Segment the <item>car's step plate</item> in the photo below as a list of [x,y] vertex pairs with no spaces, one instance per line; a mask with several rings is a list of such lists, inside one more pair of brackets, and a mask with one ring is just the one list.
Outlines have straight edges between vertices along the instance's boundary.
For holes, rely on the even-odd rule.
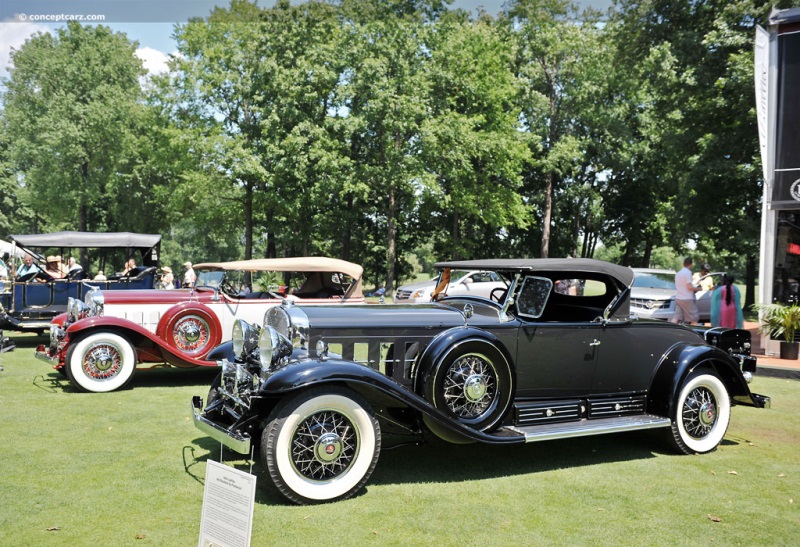
[[532,442],[556,439],[614,433],[639,430],[669,427],[671,422],[668,418],[646,414],[641,415],[577,421],[573,422],[549,424],[545,425],[520,427],[506,427],[509,429],[525,436],[525,442]]

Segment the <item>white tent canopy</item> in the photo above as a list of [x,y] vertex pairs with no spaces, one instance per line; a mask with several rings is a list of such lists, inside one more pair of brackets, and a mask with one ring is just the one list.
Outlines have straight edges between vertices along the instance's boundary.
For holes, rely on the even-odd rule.
[[10,255],[14,254],[18,257],[24,256],[24,251],[10,243],[4,240],[0,239],[0,255],[7,253]]

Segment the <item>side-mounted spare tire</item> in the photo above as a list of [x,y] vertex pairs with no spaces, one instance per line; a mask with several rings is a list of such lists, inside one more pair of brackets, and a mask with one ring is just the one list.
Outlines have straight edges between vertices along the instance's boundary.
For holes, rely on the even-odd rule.
[[184,356],[197,359],[203,358],[207,353],[220,344],[222,336],[222,330],[217,317],[207,306],[193,302],[186,302],[169,308],[160,321],[155,333],[169,346]]
[[[510,365],[504,354],[494,345],[483,339],[467,339],[456,343],[436,358],[431,372],[427,375],[423,389],[423,396],[436,408],[462,424],[478,431],[489,431],[498,425],[505,415],[512,398],[513,383]],[[429,417],[425,417],[425,423],[437,435],[453,442],[460,442],[451,432]]]

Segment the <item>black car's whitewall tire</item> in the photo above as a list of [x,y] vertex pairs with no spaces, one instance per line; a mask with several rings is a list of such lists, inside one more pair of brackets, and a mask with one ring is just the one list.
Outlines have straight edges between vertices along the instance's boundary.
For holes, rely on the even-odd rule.
[[683,386],[673,411],[671,433],[671,439],[674,446],[678,451],[689,454],[712,452],[723,439],[729,425],[731,411],[730,398],[724,385],[718,377],[711,374],[696,374],[689,377]]
[[273,482],[281,493],[293,502],[300,504],[322,503],[349,498],[363,487],[375,468],[379,457],[381,440],[379,424],[367,402],[354,391],[337,387],[322,387],[306,391],[286,401],[276,408],[262,434],[261,454]]
[[98,332],[85,337],[69,348],[66,357],[66,374],[71,383],[82,391],[93,392],[109,392],[124,387],[132,378],[135,369],[136,361],[135,350],[127,340],[118,334],[107,332]]

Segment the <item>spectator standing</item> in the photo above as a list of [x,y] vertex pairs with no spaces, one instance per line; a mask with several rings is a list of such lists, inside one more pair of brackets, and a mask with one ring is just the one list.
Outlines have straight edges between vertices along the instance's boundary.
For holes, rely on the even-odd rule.
[[97,274],[94,278],[94,280],[101,281],[106,281],[107,279],[105,275],[103,270],[99,270]]
[[725,274],[723,277],[723,283],[716,289],[712,295],[711,306],[711,327],[743,328],[743,315],[741,303],[741,298],[739,289],[733,285],[735,278],[731,275]]
[[701,267],[699,273],[693,274],[693,283],[701,288],[701,291],[709,291],[714,289],[714,282],[712,277],[703,277],[710,273],[711,267],[709,263],[704,263]]
[[686,257],[683,262],[683,267],[675,276],[676,294],[675,307],[675,311],[670,321],[674,323],[692,324],[696,323],[699,318],[699,312],[696,304],[695,293],[699,292],[701,288],[693,284],[692,271],[693,261],[691,257]]
[[187,261],[183,265],[186,270],[183,280],[183,288],[194,288],[196,281],[197,277],[191,262]]

